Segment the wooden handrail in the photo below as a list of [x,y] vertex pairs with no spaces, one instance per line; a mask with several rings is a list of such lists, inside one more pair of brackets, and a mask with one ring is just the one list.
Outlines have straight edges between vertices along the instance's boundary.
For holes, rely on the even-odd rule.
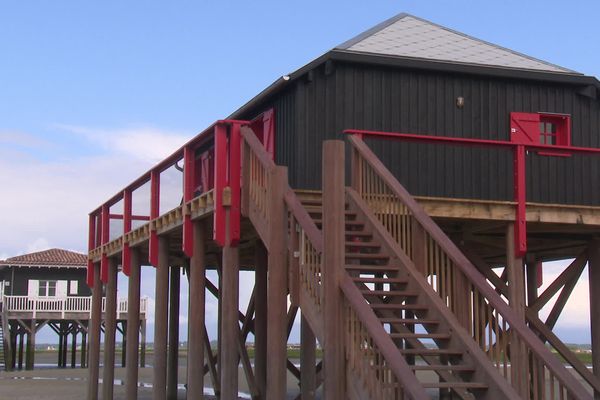
[[[323,249],[323,238],[319,230],[304,208],[293,190],[288,186],[285,191],[284,200],[289,210],[295,218],[298,223],[306,233],[313,246],[318,253],[322,253]],[[264,167],[268,170],[275,168],[276,166],[270,155],[251,129],[243,126],[241,132],[244,139],[252,151]]]
[[567,371],[559,360],[551,353],[537,336],[526,325],[524,319],[520,318],[487,282],[481,274],[416,201],[383,164],[361,138],[351,134],[348,138],[352,146],[370,165],[379,176],[388,186],[395,196],[399,198],[410,211],[414,218],[440,247],[469,280],[469,281],[510,325],[511,330],[519,335],[520,339],[543,361],[549,370],[567,387],[571,394],[581,399],[590,398],[589,394],[571,373]]
[[252,130],[252,129],[244,125],[241,129],[241,134],[244,139],[248,145],[266,169],[271,169],[276,167],[275,163],[263,145],[258,139]]
[[344,294],[347,301],[364,325],[373,341],[383,354],[391,370],[403,385],[403,389],[409,396],[412,400],[429,399],[429,397],[411,370],[405,359],[383,327],[371,308],[366,303],[362,294],[358,289],[348,274],[345,274],[340,284],[341,289]]
[[294,191],[289,187],[285,194],[284,198],[289,211],[294,217],[302,229],[305,231],[306,235],[312,244],[315,250],[320,254],[323,252],[323,235],[299,200]]

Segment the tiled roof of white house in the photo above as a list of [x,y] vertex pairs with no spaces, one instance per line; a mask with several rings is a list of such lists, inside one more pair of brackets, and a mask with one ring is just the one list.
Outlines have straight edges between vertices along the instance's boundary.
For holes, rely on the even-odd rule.
[[435,61],[507,68],[579,75],[579,73],[478,39],[408,14],[400,14],[380,24],[337,47],[336,50],[343,50],[353,52],[390,56],[422,59]]
[[12,257],[5,260],[0,260],[0,267],[14,266],[19,267],[45,267],[68,268],[82,268],[87,267],[87,255],[80,253],[62,249],[53,248],[46,250]]

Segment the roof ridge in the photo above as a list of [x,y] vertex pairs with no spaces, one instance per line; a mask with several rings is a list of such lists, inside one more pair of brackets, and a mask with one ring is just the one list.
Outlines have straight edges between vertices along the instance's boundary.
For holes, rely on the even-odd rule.
[[412,15],[404,12],[402,12],[364,31],[339,45],[334,47],[334,49],[346,50],[350,47],[357,43],[374,34],[386,28],[396,22],[408,16],[413,17]]

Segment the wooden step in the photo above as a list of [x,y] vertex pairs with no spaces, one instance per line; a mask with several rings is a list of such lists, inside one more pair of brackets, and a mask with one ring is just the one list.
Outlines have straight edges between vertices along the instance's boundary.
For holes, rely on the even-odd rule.
[[451,338],[451,335],[448,333],[389,333],[390,337],[397,339],[434,339],[447,340]]
[[459,350],[447,349],[440,349],[438,348],[434,349],[428,348],[423,349],[401,349],[399,350],[401,354],[405,355],[428,356],[437,356],[441,355],[454,356],[462,356],[463,352]]
[[387,255],[379,253],[356,253],[352,252],[354,253],[346,253],[346,256],[345,254],[346,259],[351,259],[372,260],[388,260],[390,257]]
[[378,318],[382,323],[393,324],[417,325],[434,325],[439,324],[439,320],[429,319],[417,319],[413,318],[409,319],[401,318]]
[[376,296],[380,297],[380,296],[403,297],[416,297],[420,294],[418,292],[410,291],[383,290],[372,290],[366,289],[360,291],[366,296]]
[[[345,221],[345,225],[347,228],[350,227],[364,227],[364,223],[363,222],[355,221]],[[323,224],[322,219],[318,219],[316,218],[312,221],[318,226]]]
[[373,241],[365,242],[357,241],[351,242],[353,241],[347,241],[344,245],[348,247],[367,248],[380,248],[381,244],[377,242],[371,242]]
[[365,273],[372,273],[392,271],[398,271],[399,267],[394,265],[372,265],[352,264],[348,264],[344,266],[348,270],[357,271],[361,271]]
[[467,365],[441,365],[431,364],[429,365],[410,365],[410,369],[414,371],[445,371],[466,372],[471,372],[476,371],[474,367]]
[[371,237],[373,236],[371,232],[363,231],[352,231],[346,230],[345,233],[346,236],[359,237]]
[[487,384],[479,382],[464,382],[428,382],[422,383],[422,386],[427,389],[435,388],[444,389],[468,389],[466,390],[473,389],[484,390],[488,388]]
[[428,310],[429,307],[427,305],[419,304],[411,304],[379,303],[375,304],[371,303],[370,307],[375,310]]
[[356,282],[365,283],[376,283],[387,284],[385,283],[392,284],[404,284],[408,283],[408,280],[404,278],[396,278],[374,277],[352,277],[352,280]]

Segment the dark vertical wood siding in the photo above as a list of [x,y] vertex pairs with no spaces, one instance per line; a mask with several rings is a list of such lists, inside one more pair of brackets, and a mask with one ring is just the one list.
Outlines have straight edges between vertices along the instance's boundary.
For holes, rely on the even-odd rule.
[[[498,140],[509,140],[509,115],[511,111],[567,113],[572,115],[572,142],[575,146],[600,147],[600,102],[577,94],[577,87],[566,85],[473,76],[352,64],[337,64],[333,73],[327,75],[322,67],[315,70],[311,80],[299,79],[286,90],[271,100],[268,105],[276,107],[277,129],[277,162],[289,166],[290,181],[294,188],[321,189],[321,142],[326,139],[343,138],[342,130],[351,128]],[[512,154],[509,150],[403,143],[369,139],[370,146],[413,195],[492,200],[513,200]],[[527,158],[527,201],[564,204],[600,205],[600,157],[574,155],[569,158],[549,157],[530,153]],[[457,96],[465,97],[465,107],[459,110],[455,104]]]

